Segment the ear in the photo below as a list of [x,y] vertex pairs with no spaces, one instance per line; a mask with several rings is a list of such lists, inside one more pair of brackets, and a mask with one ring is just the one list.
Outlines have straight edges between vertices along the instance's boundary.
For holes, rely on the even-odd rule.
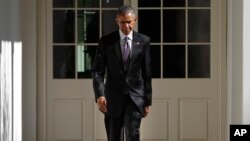
[[115,20],[118,25],[119,25],[119,22],[117,18]]
[[138,18],[136,15],[135,19],[135,23],[138,19]]

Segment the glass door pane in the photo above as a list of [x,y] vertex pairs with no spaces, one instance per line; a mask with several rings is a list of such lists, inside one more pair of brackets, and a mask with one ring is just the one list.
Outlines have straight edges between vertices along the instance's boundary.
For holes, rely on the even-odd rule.
[[192,9],[188,11],[188,41],[191,42],[210,42],[210,10],[208,9]]
[[185,0],[163,0],[163,6],[166,7],[185,7]]
[[163,13],[163,42],[185,42],[185,32],[186,34],[185,25],[185,10],[164,10]]
[[80,43],[97,43],[99,39],[99,11],[95,10],[78,10],[77,13],[77,28],[78,38],[77,42]]
[[56,43],[74,43],[75,39],[75,31],[74,33],[75,25],[75,11],[71,10],[54,10],[53,13],[53,42]]
[[151,42],[154,43],[160,42],[161,38],[160,39],[161,27],[161,11],[159,10],[139,10],[138,13],[139,20],[138,21],[138,28],[139,32],[144,34],[150,37]]
[[78,6],[80,8],[88,8],[86,7],[91,8],[98,8],[99,6],[99,0],[77,0]]
[[58,7],[65,8],[69,8],[69,7],[73,8],[75,5],[75,0],[53,0],[53,7],[60,8]]

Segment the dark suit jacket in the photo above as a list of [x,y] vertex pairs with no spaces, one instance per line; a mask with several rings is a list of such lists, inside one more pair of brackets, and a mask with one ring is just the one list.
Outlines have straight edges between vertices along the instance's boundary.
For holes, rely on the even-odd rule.
[[[141,113],[144,114],[144,107],[151,105],[152,98],[151,75],[150,47],[150,38],[144,35],[134,31],[133,33],[132,50],[132,55],[131,53],[128,69],[126,72],[122,61],[122,57],[119,30],[112,33],[101,38],[97,49],[95,61],[92,69],[93,85],[96,100],[99,96],[105,96],[107,103],[107,114],[113,116],[119,116],[123,109],[124,105],[125,95],[128,94],[137,106]],[[105,76],[107,78],[104,80]]]

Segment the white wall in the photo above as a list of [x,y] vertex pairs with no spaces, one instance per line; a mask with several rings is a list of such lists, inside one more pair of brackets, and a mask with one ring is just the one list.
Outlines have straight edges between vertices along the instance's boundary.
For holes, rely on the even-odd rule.
[[229,118],[229,124],[250,124],[250,85],[249,87],[250,79],[250,47],[249,49],[250,43],[249,44],[250,36],[250,27],[249,29],[250,21],[250,0],[228,0],[228,88]]
[[23,141],[36,141],[36,0],[0,0],[0,40],[17,41],[21,41],[23,44],[23,102]]
[[243,5],[243,30],[243,69],[243,107],[243,123],[246,124],[250,124],[250,84],[250,45],[250,26],[249,28],[250,22],[250,1],[248,0],[244,0]]
[[19,0],[1,0],[0,3],[0,21],[1,19],[0,26],[0,40],[16,41],[20,41],[21,40],[20,23],[20,9]]
[[8,20],[9,16],[8,8],[9,6],[9,1],[5,0],[1,0],[0,3],[0,21],[1,19],[0,26],[0,41],[3,40],[7,40],[9,36],[8,34],[8,30],[9,26],[8,28],[9,18]]
[[23,45],[23,141],[36,141],[36,87],[36,35],[36,0],[19,0],[20,2],[21,11],[20,20],[21,30],[21,34]]
[[243,0],[228,0],[228,44],[227,48],[228,52],[228,97],[229,109],[228,113],[229,123],[234,124],[238,124],[242,123],[242,102],[243,98],[242,91],[242,77],[243,79],[242,72],[243,72],[242,55],[243,39],[242,41],[243,33],[243,9]]

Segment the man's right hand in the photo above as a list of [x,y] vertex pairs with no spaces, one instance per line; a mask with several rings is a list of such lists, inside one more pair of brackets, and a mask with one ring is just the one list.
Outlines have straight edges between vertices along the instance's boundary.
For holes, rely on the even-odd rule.
[[104,96],[100,96],[97,100],[97,104],[100,111],[104,113],[108,112],[107,111],[107,105],[106,98]]

